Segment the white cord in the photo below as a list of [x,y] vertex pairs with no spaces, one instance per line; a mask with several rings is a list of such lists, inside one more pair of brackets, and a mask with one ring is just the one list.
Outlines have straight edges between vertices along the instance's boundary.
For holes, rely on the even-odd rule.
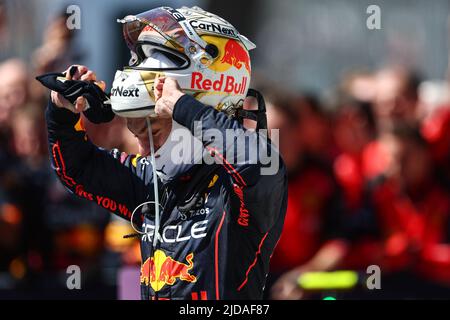
[[153,179],[154,193],[155,215],[155,229],[153,241],[153,247],[156,247],[157,241],[159,234],[160,221],[159,200],[158,181],[157,183],[158,178],[156,170],[156,164],[154,150],[154,144],[152,134],[151,122],[149,117],[146,118],[147,123],[149,140],[150,144],[150,160],[152,167]]

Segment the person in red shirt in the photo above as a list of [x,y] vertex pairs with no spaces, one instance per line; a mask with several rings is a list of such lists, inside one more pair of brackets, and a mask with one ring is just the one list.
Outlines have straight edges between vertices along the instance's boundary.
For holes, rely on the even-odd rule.
[[[446,287],[450,282],[450,201],[449,193],[436,179],[434,163],[427,143],[420,134],[417,128],[398,124],[387,140],[392,146],[384,149],[390,150],[389,168],[375,179],[368,179],[361,197],[361,202],[354,213],[342,220],[342,236],[327,241],[310,260],[293,268],[279,279],[272,289],[272,297],[276,299],[298,299],[305,298],[305,294],[297,284],[298,277],[306,271],[324,271],[336,269],[348,269],[364,270],[371,264],[379,265],[383,275],[383,293],[370,292],[371,296],[404,298],[449,297],[450,289]],[[368,292],[359,290],[356,297],[361,297]],[[411,286],[416,290],[410,291]]]
[[280,137],[289,137],[289,139],[280,139],[280,150],[287,165],[289,174],[288,193],[288,205],[285,223],[282,233],[271,260],[271,271],[268,281],[269,285],[273,282],[282,274],[310,260],[325,241],[329,238],[337,237],[340,214],[342,208],[340,191],[334,179],[331,164],[325,155],[329,152],[322,147],[330,147],[329,141],[323,142],[330,137],[327,118],[318,105],[312,105],[316,99],[302,97],[295,97],[289,100],[273,97],[268,105],[268,124],[270,128],[280,128]]

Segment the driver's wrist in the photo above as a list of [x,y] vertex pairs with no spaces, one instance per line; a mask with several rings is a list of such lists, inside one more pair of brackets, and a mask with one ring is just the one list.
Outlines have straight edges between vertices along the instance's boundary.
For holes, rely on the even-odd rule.
[[180,98],[186,94],[180,91],[177,91],[173,93],[170,97],[170,101],[173,107],[172,106],[172,110],[173,108]]
[[53,104],[55,106],[59,108],[63,108],[61,101],[59,100],[57,94],[58,96],[58,93],[54,91],[51,91],[50,96],[51,101]]

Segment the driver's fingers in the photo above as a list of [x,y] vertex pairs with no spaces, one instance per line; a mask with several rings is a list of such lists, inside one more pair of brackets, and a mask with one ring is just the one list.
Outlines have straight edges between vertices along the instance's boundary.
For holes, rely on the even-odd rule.
[[154,90],[155,100],[157,101],[161,98],[163,90],[164,82],[165,82],[165,78],[157,78],[155,82]]
[[166,79],[162,77],[163,78],[157,78],[155,84],[155,88],[161,91],[163,90],[163,87]]
[[84,111],[84,110],[86,107],[86,99],[84,97],[80,96],[81,97],[78,97],[75,103],[75,109],[78,113]]
[[95,84],[100,87],[104,92],[106,88],[106,84],[105,81],[96,81]]
[[171,86],[169,87],[175,88],[179,90],[180,90],[180,87],[178,83],[174,78],[169,77],[167,78],[166,79],[164,84],[167,86]]
[[96,81],[97,79],[96,75],[93,71],[89,70],[86,73],[81,76],[80,80],[85,81]]
[[66,79],[71,80],[80,80],[81,76],[88,72],[88,68],[86,66],[78,65],[72,65],[72,66],[68,68],[65,72],[66,76]]

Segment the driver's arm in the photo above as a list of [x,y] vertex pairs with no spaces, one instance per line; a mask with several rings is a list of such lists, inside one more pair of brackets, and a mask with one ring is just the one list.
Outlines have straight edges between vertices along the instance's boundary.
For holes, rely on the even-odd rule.
[[[82,119],[76,109],[78,105],[74,108],[68,108],[64,105],[67,101],[61,102],[63,98],[52,91],[52,98],[48,105],[46,112],[46,118],[48,133],[49,149],[52,166],[62,183],[72,192],[81,197],[91,201],[126,219],[130,219],[133,209],[143,202],[147,201],[149,186],[152,181],[151,170],[147,170],[148,162],[139,160],[134,156],[124,154],[117,151],[110,152],[97,147],[90,142],[83,128]],[[84,67],[78,75],[81,80],[91,80],[82,77],[83,74],[91,74],[95,81],[95,75]]]

